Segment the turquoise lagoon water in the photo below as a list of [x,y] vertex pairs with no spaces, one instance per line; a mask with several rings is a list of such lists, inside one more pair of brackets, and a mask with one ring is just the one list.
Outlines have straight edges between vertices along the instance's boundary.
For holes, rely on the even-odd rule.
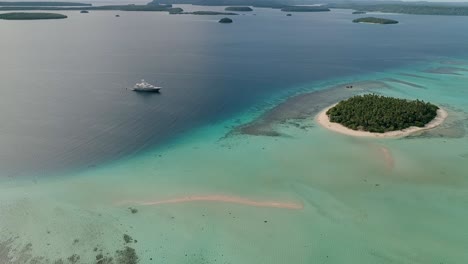
[[[468,259],[468,142],[466,132],[468,128],[468,61],[444,59],[375,73],[306,84],[275,97],[229,119],[201,127],[161,147],[121,160],[62,177],[6,182],[0,192],[0,228],[3,240],[0,244],[0,262],[5,263],[52,263],[61,259],[65,263],[97,263],[101,255],[114,258],[112,263],[126,263],[116,251],[130,247],[134,249],[141,263],[466,263]],[[237,127],[261,117],[263,113],[295,94],[326,90],[336,85],[360,81],[380,81],[389,86],[354,92],[374,92],[387,95],[428,100],[441,106],[449,112],[449,117],[441,127],[418,135],[400,139],[375,139],[355,138],[330,132],[316,124],[313,117],[274,125],[281,135],[276,137],[247,135],[238,132]],[[344,88],[327,95],[332,102],[348,90]],[[135,241],[125,244],[123,234],[129,234]],[[133,214],[129,207],[138,210]],[[199,201],[188,201],[190,197]]]

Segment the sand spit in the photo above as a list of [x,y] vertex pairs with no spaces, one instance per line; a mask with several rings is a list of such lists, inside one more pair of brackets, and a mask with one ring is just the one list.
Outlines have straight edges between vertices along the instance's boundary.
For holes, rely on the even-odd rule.
[[296,203],[290,202],[266,201],[258,201],[240,197],[221,195],[196,195],[192,196],[188,196],[162,200],[138,201],[124,201],[118,204],[130,204],[142,206],[154,206],[168,204],[186,203],[193,202],[213,202],[228,203],[237,204],[256,207],[279,208],[286,209],[293,209],[298,210],[303,209],[303,204]]
[[393,169],[395,165],[395,161],[389,149],[385,147],[381,146],[380,148],[379,146],[379,151],[381,156],[382,156],[385,161],[385,162],[387,169],[391,170]]
[[365,131],[361,131],[353,130],[342,125],[337,123],[330,122],[328,115],[326,113],[329,109],[335,106],[335,104],[326,108],[319,113],[316,117],[316,121],[321,125],[326,128],[335,132],[352,136],[361,137],[387,138],[395,138],[404,137],[412,134],[418,132],[434,128],[442,124],[449,114],[445,110],[441,108],[437,111],[437,116],[430,122],[423,127],[411,127],[403,130],[393,131],[382,133],[374,133]]

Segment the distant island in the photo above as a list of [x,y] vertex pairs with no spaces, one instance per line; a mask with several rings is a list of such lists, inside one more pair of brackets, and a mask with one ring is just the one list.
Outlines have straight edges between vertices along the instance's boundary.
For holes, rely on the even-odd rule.
[[[468,5],[463,3],[451,2],[444,3],[440,2],[430,2],[422,1],[418,2],[390,1],[375,1],[369,0],[349,2],[350,1],[334,1],[335,3],[327,4],[321,8],[329,8],[352,9],[359,12],[372,12],[395,13],[409,14],[428,15],[445,15],[468,16]],[[153,0],[152,3],[159,4],[187,4],[211,6],[248,6],[280,9],[293,6],[299,3],[305,3],[305,1],[281,0]],[[311,3],[321,3],[318,1],[314,1]]]
[[229,6],[231,7],[226,7],[225,10],[227,11],[244,12],[249,12],[254,10],[250,7],[246,6]]
[[330,11],[330,9],[326,7],[320,6],[287,6],[282,8],[281,7],[281,11],[286,12],[325,12]]
[[366,12],[364,11],[356,11],[352,12],[352,14],[366,14]]
[[232,19],[225,17],[227,18],[223,18],[218,21],[219,23],[223,23],[228,24],[226,23],[231,23],[234,21]]
[[270,8],[274,8],[279,9],[289,5],[285,3],[289,1],[291,5],[294,2],[286,0],[287,1],[281,0],[154,0],[149,4],[187,4],[207,6],[248,6]]
[[[430,15],[445,15],[468,16],[468,4],[451,1],[453,2],[438,2],[416,1],[412,2],[396,1],[375,1],[371,0],[355,1],[347,1],[339,0],[321,7],[324,8],[329,8],[352,9],[356,11],[369,12],[398,13],[407,14]],[[290,7],[302,3],[324,3],[319,1],[305,2],[307,1],[281,0],[153,0],[152,3],[157,4],[186,4],[212,6],[248,6],[270,8],[280,9]]]
[[397,13],[405,14],[426,15],[443,15],[464,16],[468,16],[468,5],[461,3],[448,3],[412,2],[398,2],[392,3],[384,2],[380,3],[372,2],[350,3],[343,2],[341,3],[328,4],[327,7],[331,8],[352,9],[357,11],[368,12]]
[[34,6],[91,6],[91,4],[85,3],[65,2],[47,2],[43,1],[45,2],[0,2],[0,6],[25,6],[29,7]]
[[80,13],[89,13],[89,11],[85,10],[81,10]]
[[329,129],[346,134],[360,136],[401,136],[421,130],[433,128],[441,124],[447,116],[446,112],[437,106],[430,103],[418,100],[408,100],[383,96],[372,94],[365,94],[352,97],[328,108],[321,112],[317,118],[318,122]]
[[178,14],[183,14],[200,15],[239,15],[236,13],[225,12],[209,11],[196,11],[192,12],[185,12],[175,13]]
[[68,17],[66,16],[61,14],[51,13],[29,13],[15,12],[13,13],[8,13],[0,14],[0,19],[9,20],[36,20],[55,19],[64,19]]
[[380,24],[398,24],[399,22],[395,20],[389,19],[380,18],[370,17],[364,17],[366,18],[362,18],[354,19],[353,22],[356,23],[363,23]]
[[78,11],[82,10],[93,11],[128,11],[151,12],[168,12],[171,14],[176,14],[184,12],[182,8],[173,8],[172,5],[138,5],[130,4],[128,5],[116,5],[94,6],[77,7],[71,6],[0,6],[0,11],[22,11],[26,10],[37,11]]

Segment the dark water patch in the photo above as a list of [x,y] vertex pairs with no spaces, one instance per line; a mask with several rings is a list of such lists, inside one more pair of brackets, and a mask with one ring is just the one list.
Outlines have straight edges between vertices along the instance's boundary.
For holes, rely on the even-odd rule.
[[436,68],[428,69],[424,71],[424,72],[436,74],[441,74],[458,75],[463,75],[458,72],[468,72],[468,70],[463,68],[457,67],[438,67]]
[[[135,249],[125,245],[122,249],[116,250],[113,256],[108,252],[105,252],[97,246],[90,250],[91,255],[94,259],[91,261],[84,259],[76,253],[74,253],[69,256],[64,258],[50,259],[44,256],[33,256],[33,243],[19,244],[17,243],[19,237],[12,237],[5,240],[0,240],[0,264],[77,264],[81,263],[98,264],[137,264],[139,261],[139,257],[137,254]],[[133,242],[134,240],[129,236],[128,236]]]
[[[266,112],[258,118],[249,123],[235,128],[230,134],[237,133],[250,135],[269,136],[273,137],[284,136],[276,130],[276,125],[283,124],[290,122],[296,123],[306,119],[312,119],[323,109],[339,101],[367,90],[374,89],[389,88],[389,85],[381,81],[363,81],[359,82],[337,85],[323,90],[297,95],[290,98]],[[351,89],[345,87],[352,87]]]
[[128,234],[124,234],[123,237],[123,239],[126,244],[131,243],[133,242],[133,238],[129,235]]
[[112,261],[114,260],[113,257],[105,256],[101,253],[100,252],[97,256],[96,254],[95,260],[96,258],[96,264],[111,264],[115,263]]
[[437,80],[437,79],[425,76],[415,74],[407,73],[399,73],[399,75],[405,76],[418,78],[422,79],[431,80]]
[[15,243],[18,237],[13,237],[15,238],[10,238],[4,241],[0,241],[0,263],[5,264],[21,264],[30,263],[33,259],[37,263],[42,263],[37,261],[43,258],[33,257],[32,254],[32,244],[28,243],[24,245],[16,246]]
[[138,211],[138,209],[131,207],[128,208],[129,210],[132,214],[136,214]]
[[75,264],[79,262],[80,260],[80,256],[76,254],[72,254],[74,255],[69,256],[67,259],[70,264]]
[[135,249],[132,248],[127,246],[122,250],[117,250],[116,253],[116,258],[117,264],[135,264],[139,262],[139,258],[136,253]]
[[426,89],[425,87],[418,84],[417,84],[410,82],[397,79],[393,78],[384,78],[386,79],[382,79],[382,81],[389,82],[397,83],[399,84],[403,84],[414,88],[425,89]]

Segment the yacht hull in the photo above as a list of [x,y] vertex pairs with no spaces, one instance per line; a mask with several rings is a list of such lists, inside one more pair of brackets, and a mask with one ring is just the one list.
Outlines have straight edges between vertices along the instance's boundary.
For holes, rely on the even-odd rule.
[[139,89],[132,89],[132,91],[138,92],[153,93],[160,93],[161,88],[141,88]]

